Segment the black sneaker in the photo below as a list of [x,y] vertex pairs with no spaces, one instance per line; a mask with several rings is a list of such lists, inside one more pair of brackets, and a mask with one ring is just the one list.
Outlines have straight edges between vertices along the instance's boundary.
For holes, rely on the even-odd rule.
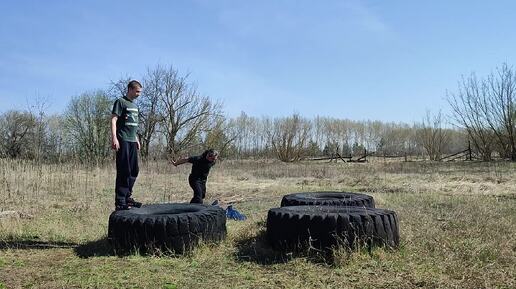
[[129,207],[133,207],[140,208],[142,205],[142,203],[137,201],[130,197],[131,198],[127,198],[126,202]]
[[127,210],[128,210],[132,207],[128,205],[116,205],[115,208],[116,211]]

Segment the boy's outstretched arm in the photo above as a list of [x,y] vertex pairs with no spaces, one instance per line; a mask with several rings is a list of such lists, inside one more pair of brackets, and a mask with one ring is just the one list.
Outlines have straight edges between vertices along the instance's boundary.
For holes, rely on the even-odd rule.
[[172,160],[171,163],[175,166],[177,166],[188,162],[188,157],[184,157],[182,158],[181,158],[176,161]]

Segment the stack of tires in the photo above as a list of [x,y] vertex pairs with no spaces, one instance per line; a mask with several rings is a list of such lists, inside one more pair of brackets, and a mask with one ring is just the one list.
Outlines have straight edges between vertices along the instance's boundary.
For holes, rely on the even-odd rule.
[[136,250],[143,252],[155,251],[176,253],[181,254],[192,249],[201,242],[216,242],[222,240],[226,237],[226,211],[220,207],[196,204],[174,204],[159,204],[145,205],[140,208],[134,208],[129,210],[115,211],[109,216],[108,239],[117,253],[124,253]]
[[364,194],[341,192],[310,192],[308,193],[297,193],[284,196],[281,202],[281,207],[269,209],[267,220],[267,237],[272,246],[278,249],[294,250],[308,246],[320,249],[328,249],[336,247],[356,248],[362,246],[373,246],[378,245],[382,246],[395,247],[399,246],[399,237],[398,218],[394,211],[376,208],[373,197]]

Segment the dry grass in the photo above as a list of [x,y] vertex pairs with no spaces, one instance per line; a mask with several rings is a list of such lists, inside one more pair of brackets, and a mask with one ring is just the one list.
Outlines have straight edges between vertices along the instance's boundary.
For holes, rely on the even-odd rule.
[[[108,217],[113,207],[114,167],[90,168],[74,165],[36,165],[30,162],[0,160],[0,210],[17,212],[0,218],[0,288],[346,288],[516,288],[516,176],[515,163],[412,163],[376,161],[364,164],[336,163],[308,163],[290,164],[268,161],[224,161],[212,170],[208,184],[208,200],[219,199],[224,203],[233,202],[237,208],[250,218],[244,222],[228,221],[228,238],[219,245],[202,246],[186,256],[114,256],[105,240]],[[264,240],[266,212],[269,208],[278,206],[282,195],[295,191],[339,190],[369,193],[374,196],[377,206],[398,211],[402,246],[396,251],[379,248],[373,250],[335,251],[331,263],[312,252],[300,255],[285,254],[273,251]],[[185,202],[191,198],[191,191],[186,180],[190,166],[174,168],[164,163],[143,163],[134,196],[146,203]]]

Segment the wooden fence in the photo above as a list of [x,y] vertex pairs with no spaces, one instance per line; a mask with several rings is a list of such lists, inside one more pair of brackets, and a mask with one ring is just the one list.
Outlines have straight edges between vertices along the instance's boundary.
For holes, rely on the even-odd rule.
[[[365,150],[363,155],[357,157],[351,155],[343,156],[337,152],[329,156],[319,157],[315,157],[307,158],[304,160],[314,161],[327,160],[330,162],[338,162],[338,160],[342,160],[344,162],[368,162],[367,157],[372,156],[385,159],[390,158],[402,158],[406,162],[412,160],[413,156],[407,155],[406,153],[403,155],[392,155],[378,154],[375,152],[368,152]],[[468,148],[462,151],[443,156],[437,161],[446,162],[454,161],[458,160],[469,161],[479,159],[472,151],[469,145]]]

